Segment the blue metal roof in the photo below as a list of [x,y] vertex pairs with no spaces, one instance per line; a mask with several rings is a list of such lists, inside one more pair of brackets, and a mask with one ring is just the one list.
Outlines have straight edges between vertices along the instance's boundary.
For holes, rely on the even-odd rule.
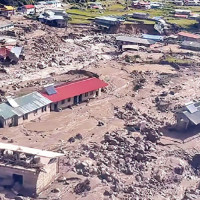
[[164,39],[164,37],[159,35],[154,35],[144,34],[143,33],[142,38],[147,39],[153,40],[156,41],[163,41]]

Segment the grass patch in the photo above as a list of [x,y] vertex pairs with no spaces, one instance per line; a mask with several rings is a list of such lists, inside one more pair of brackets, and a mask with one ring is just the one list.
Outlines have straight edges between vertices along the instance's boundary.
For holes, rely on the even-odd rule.
[[184,6],[177,6],[173,9],[180,9],[187,10],[191,10],[193,12],[197,12],[198,13],[199,12],[200,14],[200,6],[186,6],[188,7]]
[[196,20],[184,19],[177,19],[171,18],[170,20],[170,17],[167,21],[170,23],[173,23],[178,25],[182,27],[183,28],[187,29],[190,28],[196,24],[197,24],[197,21]]
[[183,59],[175,58],[171,56],[167,56],[164,61],[166,61],[170,63],[173,63],[181,65],[188,65],[192,62],[188,59]]

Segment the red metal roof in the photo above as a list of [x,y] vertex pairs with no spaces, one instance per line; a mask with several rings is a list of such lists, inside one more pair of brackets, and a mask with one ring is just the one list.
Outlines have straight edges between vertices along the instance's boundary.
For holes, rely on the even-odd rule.
[[175,14],[174,16],[178,18],[188,18],[188,15]]
[[186,32],[179,32],[178,35],[181,36],[188,37],[196,39],[200,39],[200,35],[198,35]]
[[33,5],[25,5],[23,6],[27,9],[31,9],[36,7]]
[[62,101],[62,100],[70,98],[82,94],[103,88],[107,86],[108,84],[101,80],[93,77],[94,78],[90,78],[73,82],[58,86],[55,88],[57,93],[55,94],[49,95],[45,92],[41,92],[42,95],[50,100],[54,102]]
[[11,50],[13,47],[11,46],[6,46],[4,47],[0,47],[0,56],[4,58],[6,58],[9,54]]

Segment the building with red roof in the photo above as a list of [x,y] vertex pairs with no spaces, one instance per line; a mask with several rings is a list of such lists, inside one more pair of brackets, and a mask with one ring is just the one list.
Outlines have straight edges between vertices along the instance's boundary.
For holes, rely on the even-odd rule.
[[93,78],[89,78],[76,81],[63,84],[58,86],[50,85],[46,86],[42,92],[41,93],[42,95],[52,101],[51,106],[51,110],[58,111],[73,105],[75,105],[87,100],[98,96],[102,94],[101,93],[102,88],[105,88],[108,84],[98,78],[92,77]]
[[21,7],[17,10],[20,12],[24,12],[23,13],[28,15],[31,14],[35,14],[36,10],[35,6],[33,5],[25,5]]
[[190,33],[186,32],[179,32],[178,35],[180,40],[193,41],[200,42],[200,35]]

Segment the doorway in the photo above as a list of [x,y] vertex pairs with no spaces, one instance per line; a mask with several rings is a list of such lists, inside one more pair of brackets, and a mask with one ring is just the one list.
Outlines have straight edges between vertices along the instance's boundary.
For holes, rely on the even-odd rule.
[[13,175],[13,179],[15,184],[16,182],[22,185],[23,185],[23,176],[22,175],[14,174]]

